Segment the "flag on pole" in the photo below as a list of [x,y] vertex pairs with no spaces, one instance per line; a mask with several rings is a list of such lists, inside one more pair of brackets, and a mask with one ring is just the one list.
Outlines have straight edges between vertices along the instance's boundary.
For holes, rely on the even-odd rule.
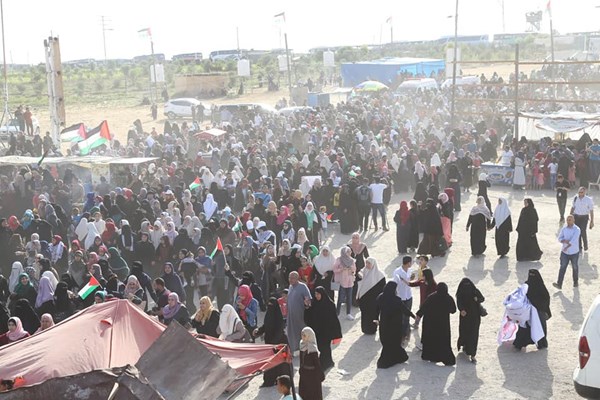
[[78,142],[87,139],[87,134],[84,123],[78,123],[66,128],[61,131],[60,136],[60,142]]
[[219,237],[218,239],[217,237],[217,241],[216,246],[212,253],[211,252],[210,258],[213,259],[213,258],[217,252],[218,251],[223,251],[223,247],[221,242]]
[[99,287],[100,287],[100,283],[96,280],[96,278],[92,276],[87,284],[78,292],[78,296],[82,299],[84,300]]
[[192,191],[200,187],[201,183],[201,179],[198,177],[196,177],[194,181],[188,186],[190,191]]
[[551,0],[548,0],[546,8],[547,13],[551,16],[552,15],[551,10]]
[[81,155],[88,155],[92,149],[102,146],[110,144],[111,137],[107,122],[105,119],[99,126],[87,132],[87,139],[84,140],[77,143]]
[[285,16],[285,12],[283,12],[278,14],[277,14],[274,16],[276,24],[277,23],[285,23],[286,21]]
[[43,161],[48,154],[49,152],[49,150],[46,150],[43,154],[39,161],[38,160],[37,166],[40,167]]
[[146,28],[144,29],[138,30],[138,34],[141,39],[151,39],[152,37],[151,29],[150,28]]
[[386,20],[386,24],[391,25],[392,23],[392,16],[389,16]]

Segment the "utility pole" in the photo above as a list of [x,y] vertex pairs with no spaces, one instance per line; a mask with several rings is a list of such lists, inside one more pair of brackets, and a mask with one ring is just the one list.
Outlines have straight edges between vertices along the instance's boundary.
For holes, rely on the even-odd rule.
[[107,59],[106,36],[106,31],[111,31],[114,29],[109,26],[112,21],[111,21],[109,17],[105,16],[101,16],[102,33],[103,37],[103,41],[104,59],[106,65]]
[[451,101],[451,129],[455,129],[455,108],[456,86],[456,82],[458,50],[458,20],[459,0],[456,0],[454,21],[455,23],[454,39],[453,64],[452,84]]
[[62,66],[61,61],[59,39],[51,36],[44,41],[46,64],[46,69],[48,80],[48,88],[49,106],[51,122],[51,135],[56,146],[60,146],[59,139],[59,134],[66,121],[64,98],[62,74]]

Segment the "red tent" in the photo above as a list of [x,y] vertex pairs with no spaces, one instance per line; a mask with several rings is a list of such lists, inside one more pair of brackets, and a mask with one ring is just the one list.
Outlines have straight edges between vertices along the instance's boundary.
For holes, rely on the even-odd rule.
[[[97,370],[136,364],[140,357],[165,330],[165,326],[148,316],[127,300],[117,300],[91,306],[68,319],[42,332],[24,340],[9,344],[0,348],[0,379],[13,379],[23,377],[25,386],[37,384],[52,378],[63,377]],[[212,352],[220,355],[222,359],[243,375],[266,370],[286,361],[286,346],[239,344],[215,340],[200,340]]]

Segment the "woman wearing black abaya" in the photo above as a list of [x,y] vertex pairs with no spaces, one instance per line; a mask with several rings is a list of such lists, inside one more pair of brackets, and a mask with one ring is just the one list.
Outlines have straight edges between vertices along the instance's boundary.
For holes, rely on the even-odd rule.
[[19,299],[16,303],[14,311],[11,315],[14,316],[19,317],[23,325],[23,328],[32,335],[39,329],[40,325],[40,321],[38,316],[35,312],[30,303],[25,299]]
[[471,227],[470,240],[471,252],[473,256],[477,256],[483,254],[487,247],[485,243],[487,229],[492,219],[491,212],[485,204],[485,200],[481,195],[477,199],[476,205],[471,209],[466,228],[467,232]]
[[344,183],[339,197],[339,208],[338,206],[340,225],[340,232],[343,234],[350,234],[356,231],[358,227],[357,201],[353,197],[348,185]]
[[454,190],[454,211],[461,211],[461,190],[460,186],[462,178],[457,166],[454,164],[450,164],[447,177],[448,186]]
[[331,349],[331,340],[342,338],[342,333],[335,305],[333,301],[328,295],[326,291],[322,286],[315,289],[315,295],[309,308],[305,310],[305,321],[307,325],[313,329],[316,335],[318,349],[320,353],[319,359],[323,370],[327,370],[335,365],[332,358]]
[[397,249],[399,254],[406,254],[408,247],[409,237],[411,230],[410,212],[406,201],[401,201],[399,209],[395,212],[394,221],[396,224],[396,235]]
[[410,215],[409,220],[410,228],[407,245],[408,249],[412,252],[419,246],[419,211],[417,202],[414,200],[409,201],[410,211],[409,209]]
[[459,337],[457,343],[457,347],[460,352],[461,346],[465,354],[469,355],[471,362],[476,362],[476,357],[481,319],[480,305],[485,299],[484,297],[471,280],[467,278],[463,278],[458,287],[456,294],[456,299],[457,307],[460,313],[459,326]]
[[[264,340],[265,344],[270,344],[274,345],[281,344],[287,344],[287,338],[285,334],[285,324],[277,298],[271,297],[268,301],[267,308],[263,325],[253,332],[255,338],[264,334]],[[276,385],[276,378],[289,372],[287,364],[280,364],[279,366],[265,371],[263,375],[263,387],[270,387]]]
[[419,227],[424,234],[424,236],[418,248],[418,254],[430,254],[432,257],[445,255],[445,247],[440,247],[441,240],[443,240],[443,232],[440,215],[433,199],[427,199],[424,210],[420,213],[420,223]]
[[516,251],[517,261],[536,261],[540,259],[543,253],[540,249],[538,244],[536,235],[538,230],[538,215],[531,198],[524,198],[524,206],[521,211],[516,231],[518,232],[518,237]]
[[[545,336],[537,342],[537,349],[543,349],[548,347],[547,334],[547,320],[551,318],[550,301],[550,296],[542,277],[538,270],[534,269],[530,269],[528,273],[528,280],[525,282],[528,286],[527,297],[532,305],[537,309],[542,328]],[[520,326],[517,332],[513,345],[518,349],[534,343],[531,337],[531,330],[528,324],[525,328]]]
[[498,255],[502,258],[510,251],[510,233],[513,229],[512,224],[511,213],[506,199],[502,198],[498,198],[498,204],[494,212],[491,227],[496,227],[495,236],[495,242]]
[[481,196],[484,198],[486,206],[487,206],[490,211],[491,209],[491,203],[489,199],[488,194],[487,192],[489,187],[491,187],[491,183],[489,181],[486,173],[481,173],[480,175],[479,173],[478,184],[478,191],[477,196]]
[[359,274],[360,279],[358,283],[357,298],[361,312],[361,329],[364,334],[375,334],[377,330],[377,325],[373,322],[377,317],[377,297],[382,293],[386,282],[385,275],[378,269],[377,262],[373,257],[368,257],[365,263],[365,268]]
[[417,182],[416,184],[415,193],[413,197],[413,199],[417,201],[417,203],[420,202],[424,203],[427,199],[428,198],[428,194],[424,183],[422,182]]
[[408,360],[408,356],[399,339],[403,336],[403,329],[402,325],[403,315],[409,315],[415,319],[415,316],[404,304],[400,298],[396,294],[397,283],[393,281],[388,281],[385,286],[382,293],[377,297],[377,317],[374,321],[378,321],[380,340],[382,348],[377,364],[377,368],[388,368],[400,363],[404,363]]
[[421,359],[434,362],[442,362],[447,366],[455,365],[456,361],[451,346],[450,314],[456,313],[456,305],[453,298],[448,293],[448,287],[444,282],[438,283],[436,292],[432,293],[420,307],[417,316],[423,318],[422,338],[421,339],[423,348]]

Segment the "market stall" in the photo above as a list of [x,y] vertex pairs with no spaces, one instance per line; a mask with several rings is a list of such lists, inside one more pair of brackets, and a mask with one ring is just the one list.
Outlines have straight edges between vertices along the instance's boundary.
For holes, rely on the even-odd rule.
[[519,136],[524,137],[528,140],[539,140],[544,137],[552,137],[553,139],[562,141],[568,138],[575,140],[579,140],[584,133],[588,133],[592,139],[596,138],[600,139],[600,114],[595,114],[580,112],[575,112],[561,111],[559,112],[550,114],[534,113],[520,113],[518,122]]
[[512,186],[514,173],[514,168],[508,165],[498,164],[488,162],[481,164],[480,171],[486,173],[489,181],[494,186]]

